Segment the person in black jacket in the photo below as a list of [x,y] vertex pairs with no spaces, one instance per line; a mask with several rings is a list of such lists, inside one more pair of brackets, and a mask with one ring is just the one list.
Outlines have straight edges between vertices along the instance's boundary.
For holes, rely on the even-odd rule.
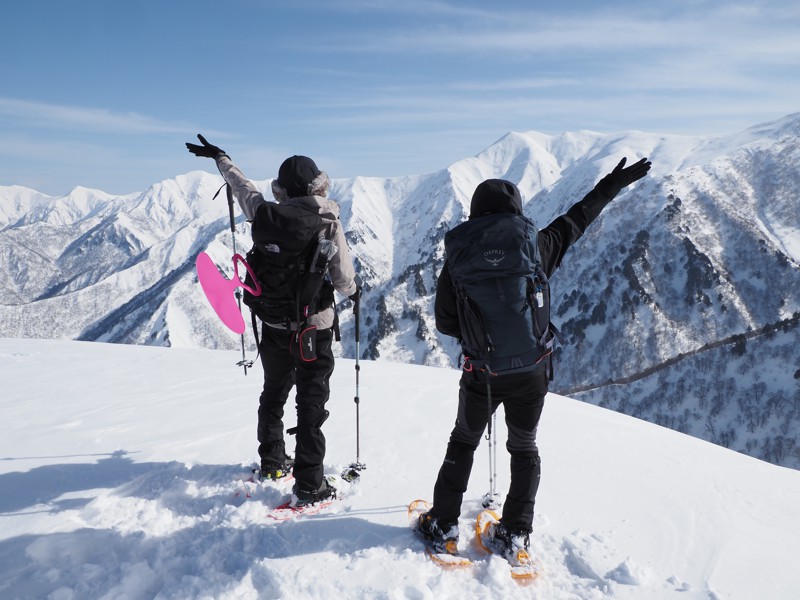
[[[508,431],[507,449],[510,455],[510,486],[499,523],[493,530],[495,545],[501,552],[512,552],[514,548],[528,548],[540,475],[540,459],[536,441],[536,433],[548,387],[546,367],[543,361],[531,369],[491,376],[492,413],[502,402]],[[457,419],[434,487],[433,506],[418,518],[417,529],[423,536],[445,551],[454,549],[458,538],[458,523],[463,495],[467,488],[474,454],[489,420],[486,373],[471,369],[461,374]],[[579,239],[608,203],[624,188],[645,176],[652,164],[645,158],[626,168],[624,157],[611,173],[602,178],[587,195],[537,234],[537,240],[542,267],[548,279],[560,265],[568,249]],[[501,212],[522,215],[522,201],[517,187],[508,180],[492,179],[480,183],[472,197],[469,220]],[[436,327],[441,333],[464,340],[458,315],[456,294],[446,261],[438,280],[435,303]]]

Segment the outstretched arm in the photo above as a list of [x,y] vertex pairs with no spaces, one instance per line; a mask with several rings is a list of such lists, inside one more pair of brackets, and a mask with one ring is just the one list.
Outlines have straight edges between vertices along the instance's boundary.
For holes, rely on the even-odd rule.
[[244,175],[240,169],[236,167],[228,155],[220,148],[210,143],[199,133],[198,138],[202,145],[186,143],[187,149],[196,156],[214,159],[221,174],[231,189],[248,221],[252,221],[255,217],[256,210],[265,200],[262,193]]
[[567,250],[581,237],[588,227],[621,190],[647,175],[652,163],[645,157],[629,167],[625,168],[626,158],[623,158],[612,172],[603,177],[584,198],[572,206],[565,214],[560,216],[539,232],[538,241],[543,268],[548,277],[558,268]]

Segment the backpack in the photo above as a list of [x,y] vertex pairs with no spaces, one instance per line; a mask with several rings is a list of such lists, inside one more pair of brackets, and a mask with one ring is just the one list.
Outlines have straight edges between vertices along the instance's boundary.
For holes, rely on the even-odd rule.
[[[254,315],[266,323],[286,325],[288,330],[292,321],[303,325],[309,316],[334,305],[334,287],[326,276],[328,261],[336,251],[336,245],[324,237],[324,230],[327,224],[316,211],[300,206],[264,202],[257,210],[252,227],[253,246],[247,254],[246,259],[263,290],[260,296],[254,296],[245,289],[243,299]],[[245,283],[252,286],[254,282],[248,273]]]
[[465,222],[451,230],[445,236],[446,261],[454,288],[461,334],[460,340],[467,370],[475,368],[497,374],[532,370],[552,353],[556,339],[560,339],[560,334],[550,320],[550,291],[547,278],[542,268],[537,239],[537,229],[532,221],[520,215],[503,213],[486,215]]

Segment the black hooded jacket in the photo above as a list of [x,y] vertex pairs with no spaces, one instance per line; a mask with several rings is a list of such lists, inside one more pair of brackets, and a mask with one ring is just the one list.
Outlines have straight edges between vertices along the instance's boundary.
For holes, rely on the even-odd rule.
[[[581,200],[539,232],[537,238],[543,269],[549,279],[559,266],[568,249],[577,241],[605,207],[614,197],[602,186],[597,186]],[[483,214],[504,213],[522,214],[522,204],[518,189],[509,182],[497,179],[490,179],[480,184],[473,195],[469,219],[480,218]],[[438,279],[435,303],[435,320],[437,330],[446,335],[457,337],[461,336],[457,313],[455,292],[446,262]]]

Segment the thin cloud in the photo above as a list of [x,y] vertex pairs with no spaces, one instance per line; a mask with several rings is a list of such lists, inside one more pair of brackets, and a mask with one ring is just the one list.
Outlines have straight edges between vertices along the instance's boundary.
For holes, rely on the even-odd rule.
[[[738,6],[734,5],[695,10],[687,13],[677,10],[664,14],[657,9],[645,7],[637,10],[604,8],[569,16],[540,11],[496,11],[477,15],[467,11],[454,11],[455,18],[448,20],[427,19],[424,26],[413,29],[403,26],[381,29],[329,40],[330,48],[341,52],[402,53],[443,55],[489,55],[500,52],[507,53],[510,60],[520,55],[557,52],[572,55],[594,51],[604,55],[612,51],[624,51],[630,57],[641,51],[681,52],[720,51],[729,59],[734,55],[746,60],[763,55],[773,59],[776,54],[786,53],[795,61],[800,48],[796,29],[800,11],[780,6]],[[776,23],[775,15],[781,15],[781,22]]]
[[401,3],[394,0],[345,0],[334,3],[327,1],[315,3],[320,8],[334,11],[360,14],[367,13],[390,13],[400,15],[410,15],[430,19],[436,16],[444,16],[461,19],[468,17],[473,18],[496,20],[503,20],[502,11],[494,10],[489,10],[434,0],[405,0]]
[[187,134],[196,131],[197,127],[189,124],[169,122],[135,113],[122,113],[100,108],[92,108],[62,105],[0,97],[0,119],[12,121],[18,125],[23,123],[25,127],[48,128],[54,127],[64,130],[77,130],[96,133],[137,134]]

